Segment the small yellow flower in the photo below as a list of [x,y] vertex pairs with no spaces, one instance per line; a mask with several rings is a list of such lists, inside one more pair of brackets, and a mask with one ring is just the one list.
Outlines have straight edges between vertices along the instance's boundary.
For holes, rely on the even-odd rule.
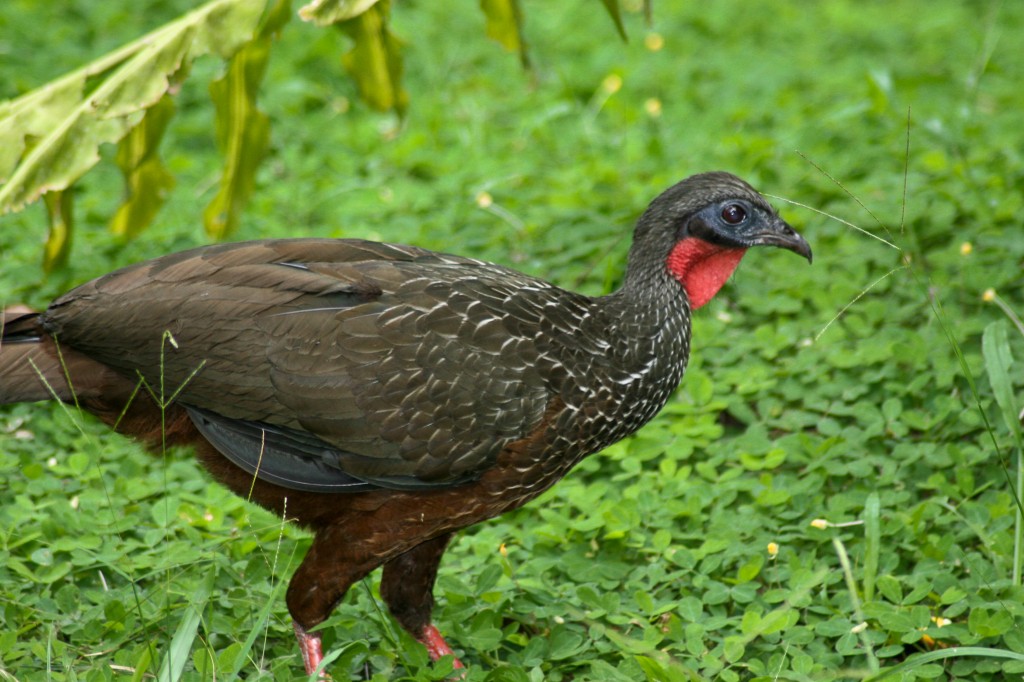
[[485,191],[481,191],[476,197],[476,204],[481,208],[486,209],[493,205],[493,197],[489,193]]
[[811,521],[810,524],[813,527],[819,529],[826,529],[831,524],[827,520],[818,518]]
[[644,40],[645,47],[649,50],[654,52],[659,51],[664,47],[664,39],[662,35],[656,32],[652,32],[647,34]]
[[773,558],[777,556],[779,551],[779,545],[774,542],[769,542],[767,546],[767,551],[770,557]]
[[866,630],[868,626],[867,622],[862,622],[850,629],[852,634],[858,634]]
[[644,103],[644,108],[647,114],[653,118],[656,118],[660,116],[662,112],[662,104],[659,98],[649,98]]
[[966,256],[972,253],[973,249],[973,245],[969,242],[963,242],[960,247],[960,254]]
[[623,84],[621,76],[614,74],[609,74],[602,82],[601,86],[604,91],[610,94],[614,94],[620,90]]
[[[934,638],[926,634],[922,634],[921,639],[922,643],[929,649],[946,648],[949,646],[941,642],[937,642]],[[934,616],[930,619],[935,623],[936,627],[943,627],[952,623],[952,620],[939,616]],[[926,628],[919,628],[919,630],[923,630]]]
[[996,297],[996,291],[992,288],[988,288],[990,289],[986,289],[982,295],[982,300],[986,302],[990,302],[994,301]]
[[501,543],[499,547],[499,552],[503,558],[508,556],[508,551],[505,543]]

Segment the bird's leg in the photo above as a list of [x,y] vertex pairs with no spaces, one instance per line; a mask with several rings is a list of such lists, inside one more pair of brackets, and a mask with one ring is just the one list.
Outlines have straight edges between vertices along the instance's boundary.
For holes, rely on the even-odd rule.
[[453,656],[453,668],[457,669],[461,669],[465,667],[458,658],[454,657],[454,653],[442,636],[436,626],[431,623],[422,629],[417,638],[425,647],[431,660],[436,661],[442,657],[448,655]]
[[[381,561],[372,553],[375,548],[369,543],[360,542],[363,538],[351,536],[338,537],[339,528],[327,528],[317,533],[312,544],[303,561],[292,577],[286,595],[286,601],[294,622],[294,627],[307,675],[312,674],[323,659],[322,643],[319,633],[312,633],[307,630],[324,621],[334,607],[343,597],[351,585],[372,571]],[[320,674],[325,679],[329,678],[324,672]]]
[[[381,595],[399,624],[425,646],[431,659],[435,661],[446,655],[455,655],[431,620],[431,613],[434,603],[432,592],[441,558],[451,537],[449,533],[426,541],[385,563],[380,587]],[[453,659],[453,668],[465,668],[458,658]]]
[[309,633],[297,622],[293,622],[294,629],[303,661],[307,676],[313,674],[323,659],[323,655],[321,638],[318,633]]

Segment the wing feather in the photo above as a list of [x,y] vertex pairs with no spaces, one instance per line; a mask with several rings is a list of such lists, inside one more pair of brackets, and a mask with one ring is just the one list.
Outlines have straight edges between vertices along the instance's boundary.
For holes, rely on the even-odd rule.
[[[282,485],[304,490],[359,491],[371,486],[400,488],[455,485],[480,474],[508,444],[532,432],[557,389],[543,372],[551,356],[542,345],[543,306],[564,303],[583,307],[588,299],[499,266],[399,245],[347,240],[275,240],[206,247],[149,261],[102,277],[60,297],[42,317],[44,327],[61,341],[130,376],[141,373],[152,386],[160,385],[160,367],[168,394],[184,385],[178,397],[208,441],[245,470]],[[175,345],[164,342],[164,332],[174,335]]]

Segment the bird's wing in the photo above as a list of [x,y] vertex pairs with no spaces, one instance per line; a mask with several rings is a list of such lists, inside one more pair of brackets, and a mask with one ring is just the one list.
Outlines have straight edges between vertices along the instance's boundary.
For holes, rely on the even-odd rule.
[[129,375],[140,375],[156,401],[174,400],[187,407],[203,435],[238,465],[267,479],[297,489],[347,491],[378,487],[405,488],[446,486],[471,479],[492,463],[503,447],[536,429],[554,392],[551,371],[559,371],[544,340],[542,310],[576,295],[498,266],[409,247],[348,240],[277,240],[209,247],[161,258],[107,275],[62,296],[43,316],[44,326],[61,342]]

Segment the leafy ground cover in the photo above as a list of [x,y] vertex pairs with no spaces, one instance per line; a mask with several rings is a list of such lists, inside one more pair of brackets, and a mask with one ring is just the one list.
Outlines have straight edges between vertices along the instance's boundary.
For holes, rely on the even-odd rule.
[[[238,237],[348,236],[406,242],[492,259],[598,295],[620,279],[630,225],[655,192],[693,171],[728,168],[770,194],[816,249],[812,268],[771,252],[753,253],[721,295],[696,315],[691,369],[670,405],[642,433],[588,460],[552,491],[522,510],[462,534],[441,565],[436,619],[468,664],[470,680],[860,680],[911,660],[887,679],[1002,680],[1024,673],[1024,593],[1014,572],[1014,442],[998,413],[982,359],[982,330],[1005,315],[982,296],[990,288],[1012,308],[1023,308],[1022,261],[1024,7],[1018,3],[901,2],[747,3],[656,3],[653,32],[629,12],[630,43],[622,44],[597,3],[528,3],[534,75],[485,39],[476,7],[404,2],[395,9],[396,31],[407,40],[407,87],[413,99],[405,121],[365,110],[337,65],[344,38],[292,22],[273,57],[261,103],[272,119],[273,149]],[[185,452],[158,459],[60,406],[15,406],[0,415],[0,677],[16,680],[108,680],[181,669],[181,679],[295,679],[301,670],[282,597],[284,584],[308,543],[306,535],[213,485]],[[162,153],[179,179],[156,225],[136,241],[121,243],[104,228],[122,190],[108,165],[89,174],[78,189],[79,230],[70,267],[44,279],[38,266],[45,222],[41,206],[0,220],[0,302],[41,305],[66,288],[123,264],[202,243],[201,216],[217,171],[210,106],[201,86],[185,86]],[[0,11],[0,97],[33,87],[178,15],[187,2],[34,4],[13,0]],[[373,577],[351,593],[324,630],[335,679],[443,679],[445,675],[382,614]],[[1007,348],[1024,357],[1022,339],[1011,330]],[[820,213],[828,212],[873,233],[877,239]],[[1019,366],[1009,367],[1011,387],[1024,383]]]

